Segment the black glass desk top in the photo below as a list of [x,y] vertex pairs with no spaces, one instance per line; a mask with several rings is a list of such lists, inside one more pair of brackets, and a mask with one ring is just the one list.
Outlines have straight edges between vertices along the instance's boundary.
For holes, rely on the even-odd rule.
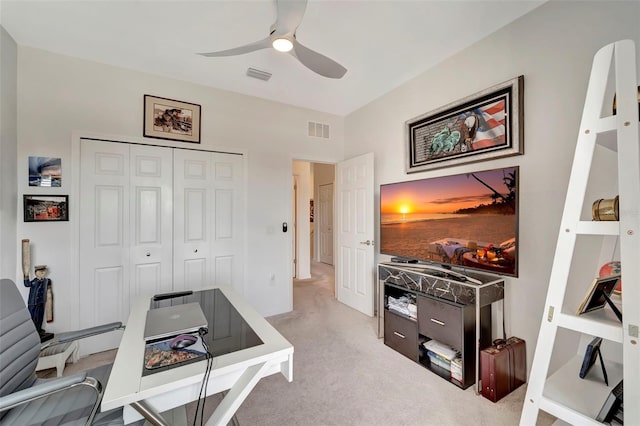
[[[210,352],[214,357],[238,351],[263,344],[263,342],[230,302],[221,290],[213,289],[193,292],[192,294],[158,301],[151,301],[150,310],[162,307],[197,302],[202,308],[208,323],[208,333],[202,337],[207,345]],[[187,363],[201,361],[202,358],[150,370],[143,367],[143,376],[181,366]]]

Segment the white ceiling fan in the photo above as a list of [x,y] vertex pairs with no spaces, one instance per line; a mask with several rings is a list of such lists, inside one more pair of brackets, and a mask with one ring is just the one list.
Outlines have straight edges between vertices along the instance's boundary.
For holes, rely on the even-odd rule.
[[302,20],[308,0],[276,0],[277,10],[277,20],[271,27],[269,36],[261,40],[242,46],[226,50],[199,54],[208,57],[218,57],[240,55],[271,47],[281,52],[288,52],[309,69],[325,77],[337,79],[343,77],[347,69],[331,59],[304,46],[296,40],[296,31]]

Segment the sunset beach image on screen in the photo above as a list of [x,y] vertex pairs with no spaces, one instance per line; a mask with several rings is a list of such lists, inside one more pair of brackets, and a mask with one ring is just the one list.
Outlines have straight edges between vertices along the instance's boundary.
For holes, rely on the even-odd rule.
[[448,264],[510,276],[517,276],[518,255],[517,251],[518,223],[518,167],[504,168],[380,185],[380,253],[392,256]]

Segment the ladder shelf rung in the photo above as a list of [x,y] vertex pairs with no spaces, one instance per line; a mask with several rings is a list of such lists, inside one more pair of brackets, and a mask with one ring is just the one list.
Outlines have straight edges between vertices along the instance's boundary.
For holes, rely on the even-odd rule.
[[617,115],[612,115],[600,118],[597,123],[597,128],[593,130],[598,133],[613,132],[617,131]]
[[596,141],[597,144],[608,149],[612,151],[617,152],[617,134],[616,127],[617,125],[616,116],[607,116],[609,117],[604,117],[598,120],[597,124],[595,129],[590,130],[596,132],[597,136]]
[[619,235],[620,229],[618,221],[579,221],[576,225],[576,234],[589,235],[612,235],[614,236]]
[[607,340],[613,341],[621,344],[623,340],[623,329],[622,325],[608,307],[599,310],[580,315],[576,315],[568,313],[560,313],[557,320],[560,327],[575,331],[589,335],[601,337]]
[[540,409],[560,419],[565,423],[562,424],[581,425],[601,426],[604,425],[593,418],[588,417],[558,402],[546,397],[542,397],[540,403]]

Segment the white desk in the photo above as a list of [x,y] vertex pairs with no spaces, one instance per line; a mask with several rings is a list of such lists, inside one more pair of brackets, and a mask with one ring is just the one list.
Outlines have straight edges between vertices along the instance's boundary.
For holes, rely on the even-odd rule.
[[[143,337],[147,311],[150,305],[150,298],[140,298],[132,308],[102,401],[102,411],[123,407],[125,424],[138,420],[144,417],[150,420],[154,415],[181,406],[198,399],[201,384],[205,371],[206,361],[201,361],[148,375],[142,376],[145,345]],[[208,421],[207,425],[226,425],[253,388],[262,377],[281,372],[290,383],[293,378],[293,346],[240,296],[228,288],[220,286],[220,290],[263,343],[255,346],[222,355],[215,356],[207,387],[207,396],[229,390]]]

